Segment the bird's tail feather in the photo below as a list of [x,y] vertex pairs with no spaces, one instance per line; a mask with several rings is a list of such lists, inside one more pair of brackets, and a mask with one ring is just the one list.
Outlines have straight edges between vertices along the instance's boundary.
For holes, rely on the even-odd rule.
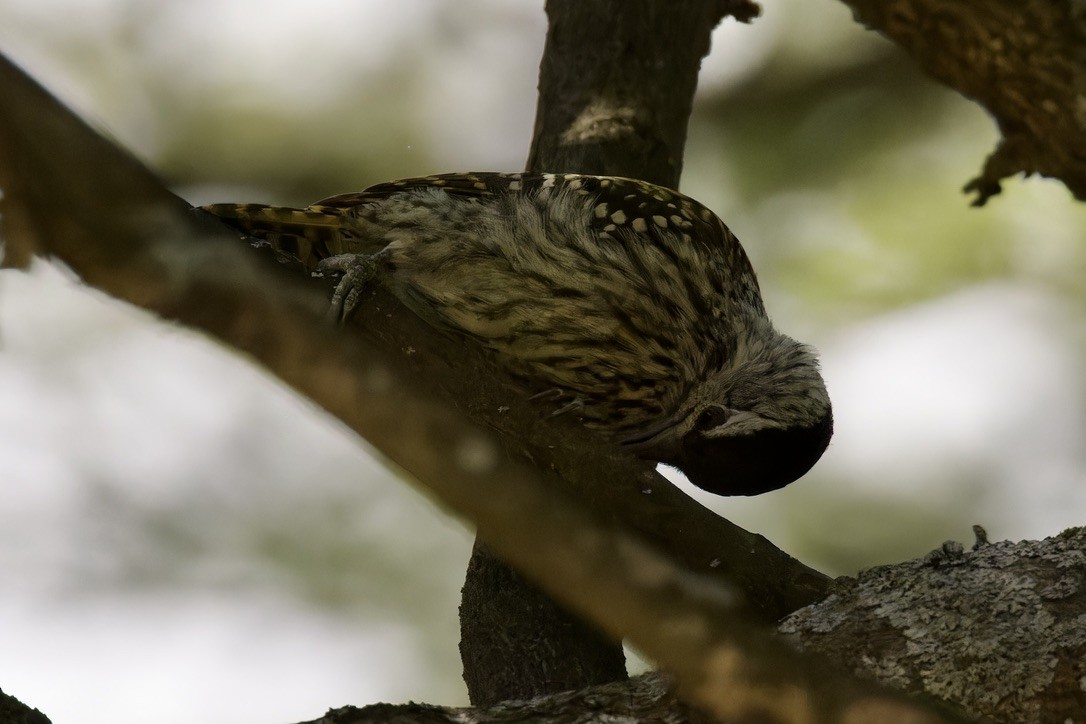
[[266,241],[279,252],[295,257],[312,270],[321,259],[354,250],[357,244],[348,241],[354,236],[347,231],[344,217],[339,210],[314,207],[299,209],[258,204],[232,204],[224,203],[199,207],[247,235]]

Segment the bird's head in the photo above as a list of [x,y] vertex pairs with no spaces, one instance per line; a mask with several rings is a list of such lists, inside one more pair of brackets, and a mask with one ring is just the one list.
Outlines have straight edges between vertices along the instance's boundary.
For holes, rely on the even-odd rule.
[[777,333],[741,341],[730,363],[695,389],[680,412],[667,421],[622,442],[640,455],[678,467],[699,488],[721,495],[755,495],[784,487],[808,472],[826,450],[833,431],[832,409],[814,354],[808,347]]

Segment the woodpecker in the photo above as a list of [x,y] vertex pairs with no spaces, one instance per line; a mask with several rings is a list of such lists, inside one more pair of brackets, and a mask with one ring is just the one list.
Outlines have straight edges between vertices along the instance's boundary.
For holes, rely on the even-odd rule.
[[832,435],[832,409],[814,351],[776,330],[766,313],[755,273],[739,241],[710,209],[673,190],[634,179],[576,174],[528,173],[461,173],[398,180],[327,198],[301,210],[252,204],[218,204],[201,207],[249,236],[263,239],[317,271],[344,273],[332,299],[334,314],[348,316],[369,284],[382,284],[415,313],[435,327],[491,349],[506,369],[538,390],[558,390],[565,410],[576,410],[582,421],[642,457],[677,467],[697,486],[720,495],[753,495],[781,488],[805,474],[819,460]]

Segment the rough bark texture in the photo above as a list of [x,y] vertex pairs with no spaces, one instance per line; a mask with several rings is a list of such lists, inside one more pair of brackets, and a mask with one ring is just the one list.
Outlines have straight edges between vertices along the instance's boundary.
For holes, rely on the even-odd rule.
[[677,698],[674,688],[665,676],[655,673],[632,678],[627,682],[612,683],[528,700],[510,701],[487,707],[459,708],[412,704],[400,705],[378,704],[362,707],[347,707],[331,710],[322,717],[304,724],[496,724],[507,722],[532,722],[536,724],[575,724],[606,721],[641,722],[656,722],[660,724],[710,724],[714,719],[692,708]]
[[1042,541],[988,543],[981,537],[969,553],[954,541],[923,558],[894,566],[882,566],[864,571],[855,579],[841,579],[834,593],[824,601],[797,612],[784,621],[779,630],[796,638],[806,650],[821,652],[843,669],[906,691],[957,703],[976,715],[1011,724],[1039,724],[1086,721],[1086,529],[1080,527]]
[[363,707],[346,707],[330,710],[322,717],[299,724],[495,724],[518,722],[530,722],[542,724],[597,724],[601,722],[650,722],[654,724],[775,724],[782,722],[861,724],[936,724],[940,722],[981,721],[957,718],[952,712],[930,713],[900,706],[899,702],[873,697],[858,702],[835,718],[816,708],[806,711],[806,718],[775,719],[765,711],[742,716],[718,718],[690,706],[677,696],[673,683],[660,673],[649,673],[626,681],[600,685],[573,692],[566,692],[525,701],[508,701],[489,707],[454,708],[412,703],[400,705],[376,704]]
[[678,0],[656,3],[631,3],[620,0],[591,1],[548,0],[549,31],[541,66],[539,102],[532,147],[526,168],[530,171],[565,171],[640,178],[677,189],[687,128],[700,62],[709,50],[711,30],[727,15],[748,22],[760,11],[750,0]]
[[[972,551],[953,541],[919,559],[865,570],[856,577],[839,579],[831,596],[784,619],[778,630],[806,651],[823,655],[835,666],[904,691],[959,706],[982,720],[1012,724],[1078,723],[1086,718],[1086,528],[1075,528],[1041,541],[988,543],[981,530]],[[701,715],[671,698],[669,680],[655,674],[572,694],[526,702],[509,702],[494,708],[459,709],[380,706],[332,712],[320,724],[384,721],[421,722],[588,721],[603,712],[629,717],[635,721],[701,721]],[[873,698],[855,708],[857,724],[925,721],[893,710],[886,701]]]
[[490,551],[481,541],[477,540],[468,566],[460,611],[461,637],[460,647],[464,678],[471,702],[477,706],[489,706],[510,699],[522,699],[547,693],[562,692],[627,678],[622,646],[600,633],[597,628],[570,613]]
[[[806,659],[755,623],[738,590],[713,571],[691,572],[631,533],[574,500],[546,468],[525,465],[504,454],[496,437],[471,424],[436,393],[442,384],[418,375],[414,363],[426,350],[379,344],[393,310],[376,290],[361,319],[374,329],[369,344],[321,323],[327,298],[240,245],[232,232],[191,211],[143,166],[86,127],[9,63],[0,58],[0,182],[5,243],[18,259],[33,253],[58,256],[99,289],[205,331],[257,360],[284,381],[331,412],[402,467],[443,504],[476,523],[483,538],[542,589],[616,639],[625,637],[674,676],[679,694],[724,721],[873,721],[856,718],[873,710],[887,714],[878,721],[964,721],[935,713],[895,693],[845,677],[820,662]],[[594,442],[582,429],[565,455],[582,455],[607,469],[622,456]],[[642,466],[639,485],[651,484],[653,474]],[[419,344],[440,337],[417,328]]]
[[[626,0],[551,0],[546,4],[550,27],[541,64],[536,122],[527,171],[573,172],[641,178],[677,189],[688,122],[701,59],[709,50],[711,31],[729,12],[747,21],[758,13],[757,7],[746,1],[710,2],[687,0],[665,3],[630,3]],[[475,545],[462,594],[460,649],[470,701],[477,706],[624,679],[626,675],[621,643],[609,640],[564,610],[481,545]]]
[[982,173],[965,187],[976,194],[975,205],[982,205],[1001,190],[1000,181],[1019,173],[1037,173],[1062,180],[1078,200],[1086,200],[1086,5],[1076,0],[841,0],[853,9],[858,21],[882,33],[909,53],[929,75],[982,104],[994,117],[1004,137],[984,165]]

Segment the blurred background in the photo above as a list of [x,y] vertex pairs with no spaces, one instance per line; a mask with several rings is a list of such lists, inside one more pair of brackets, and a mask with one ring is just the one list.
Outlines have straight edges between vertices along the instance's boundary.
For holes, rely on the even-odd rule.
[[[462,705],[456,609],[472,534],[383,467],[352,434],[227,349],[79,286],[63,268],[40,262],[30,272],[0,271],[0,687],[62,722],[270,722],[315,718],[331,706],[409,700]],[[832,0],[775,0],[752,26],[723,23],[704,68],[691,128],[682,190],[716,209],[743,241],[760,275],[768,307],[781,329],[820,348],[839,424],[823,462],[799,484],[753,500],[720,499],[692,491],[704,503],[830,575],[917,556],[950,539],[972,542],[971,523],[984,523],[993,539],[1041,538],[1084,521],[1086,457],[1086,213],[1055,181],[1014,180],[981,211],[959,193],[998,138],[984,111],[921,76],[893,46],[854,24],[846,7]],[[254,201],[299,204],[392,178],[440,171],[520,169],[527,157],[546,22],[541,1],[438,0],[273,2],[266,0],[0,0],[0,47],[93,124],[140,156],[191,202]]]

